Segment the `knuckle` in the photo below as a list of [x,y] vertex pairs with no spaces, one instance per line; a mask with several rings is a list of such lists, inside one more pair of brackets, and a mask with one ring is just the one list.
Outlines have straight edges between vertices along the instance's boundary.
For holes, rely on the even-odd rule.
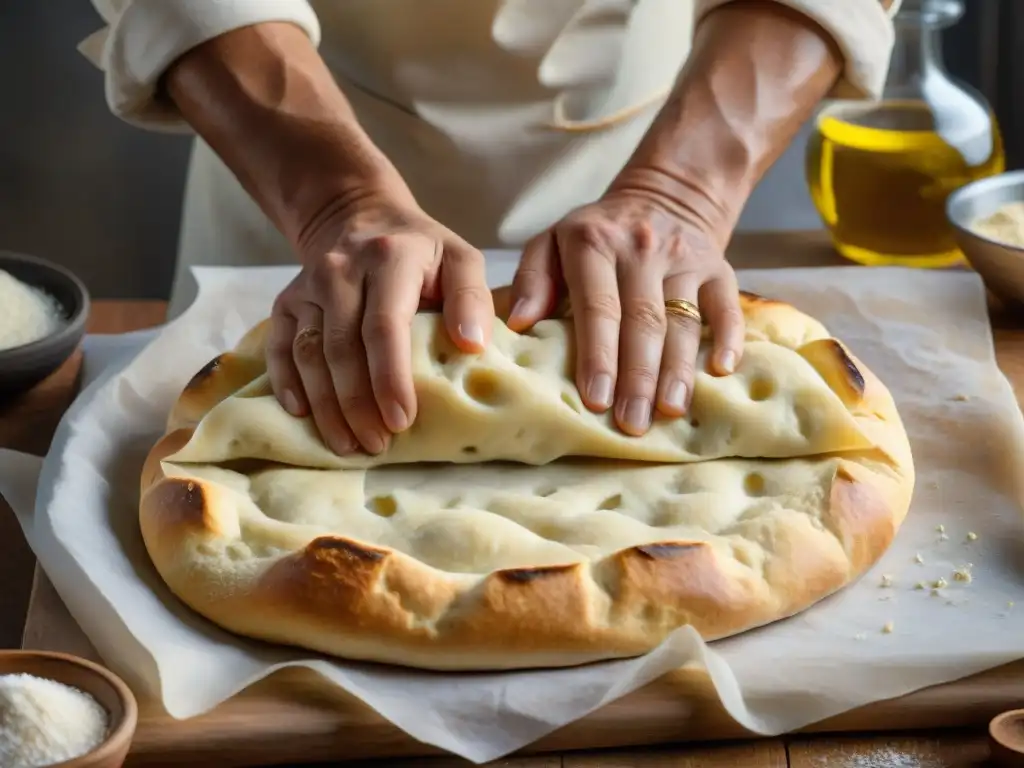
[[653,389],[656,385],[658,380],[658,371],[646,366],[632,366],[623,371],[623,376],[632,386],[641,388],[645,390]]
[[695,367],[692,362],[681,360],[676,360],[665,366],[662,372],[663,377],[667,379],[677,379],[690,384],[694,378],[695,372]]
[[580,366],[585,373],[589,376],[599,373],[611,373],[616,356],[615,351],[608,345],[601,343],[591,344],[588,350],[580,356]]
[[603,292],[585,294],[580,303],[579,311],[583,317],[590,319],[607,320],[619,322],[621,318],[621,305],[618,297],[614,294]]
[[376,412],[376,405],[371,391],[366,388],[360,387],[350,391],[346,391],[338,394],[337,399],[342,412],[350,422],[360,423],[369,420],[369,414]]
[[334,364],[345,361],[349,357],[352,346],[352,335],[347,327],[341,325],[337,325],[325,330],[323,342],[323,352],[328,362]]
[[314,332],[302,333],[297,334],[293,340],[292,345],[293,354],[296,361],[300,363],[312,363],[324,352],[323,337],[319,331]]
[[313,262],[315,275],[323,274],[328,275],[338,275],[347,276],[352,269],[353,259],[345,251],[338,249],[331,249],[324,253],[322,257]]
[[631,236],[634,253],[638,260],[645,261],[650,259],[657,251],[657,243],[659,239],[653,227],[649,221],[641,221],[634,224],[631,229]]
[[658,332],[664,332],[666,320],[663,304],[647,298],[641,298],[628,301],[625,308],[625,316],[630,322],[645,331]]
[[485,287],[475,284],[467,284],[457,285],[450,289],[446,298],[469,302],[479,303],[484,302],[489,300],[489,292]]
[[576,244],[585,248],[601,251],[607,250],[615,237],[615,227],[605,221],[586,218],[569,220],[566,224],[566,233]]
[[271,317],[274,318],[274,322],[280,322],[281,318],[288,314],[289,300],[289,294],[291,285],[279,293],[272,303],[271,310]]
[[696,318],[691,316],[673,312],[671,315],[672,325],[676,330],[686,334],[700,334],[701,324]]
[[367,342],[380,342],[396,336],[401,328],[411,323],[403,323],[394,313],[382,311],[366,312],[363,319],[362,330],[363,339]]
[[484,264],[484,258],[482,253],[478,250],[460,241],[446,241],[443,243],[444,253],[444,261],[450,266],[466,266],[480,264]]
[[527,287],[531,287],[540,285],[547,280],[547,274],[539,269],[532,267],[521,267],[517,272],[512,283],[517,286]]
[[362,241],[362,248],[367,254],[380,259],[389,259],[400,255],[401,248],[399,236],[388,233],[373,235]]

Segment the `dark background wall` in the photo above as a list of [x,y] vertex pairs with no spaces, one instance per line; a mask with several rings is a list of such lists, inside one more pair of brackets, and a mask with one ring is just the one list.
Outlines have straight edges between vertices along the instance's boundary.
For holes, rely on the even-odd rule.
[[[0,248],[35,254],[61,262],[80,274],[96,297],[164,298],[168,293],[175,255],[183,184],[189,144],[187,138],[148,133],[121,123],[110,115],[104,103],[101,76],[76,50],[77,43],[102,25],[88,0],[0,0]],[[951,70],[989,95],[1005,120],[1011,167],[1021,166],[1020,128],[1024,127],[1024,111],[1014,105],[1014,94],[1024,94],[1024,3],[1019,0],[967,0],[967,12],[960,24],[946,33],[946,59]],[[744,229],[817,227],[819,222],[807,196],[803,174],[805,130],[756,190],[739,225]]]

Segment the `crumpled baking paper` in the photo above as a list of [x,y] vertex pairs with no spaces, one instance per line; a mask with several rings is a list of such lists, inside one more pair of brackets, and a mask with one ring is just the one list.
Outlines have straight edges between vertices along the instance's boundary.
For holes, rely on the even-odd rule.
[[[310,666],[414,737],[479,763],[501,757],[687,663],[705,664],[728,712],[746,728],[765,735],[777,735],[860,706],[956,679],[1024,657],[1024,605],[1011,607],[1024,585],[1024,548],[1021,543],[1024,423],[1008,382],[996,368],[982,282],[971,273],[841,267],[740,272],[742,287],[790,302],[823,322],[891,388],[911,438],[918,475],[913,507],[892,548],[866,577],[797,617],[708,646],[684,627],[645,657],[571,669],[483,674],[442,674],[330,660],[299,650],[255,643],[230,635],[186,610],[163,586],[147,558],[137,526],[138,477],[145,454],[162,431],[168,409],[188,379],[268,312],[273,297],[295,273],[293,268],[197,269],[200,295],[188,312],[156,332],[89,341],[87,377],[94,379],[66,415],[45,460],[0,450],[0,491],[15,510],[35,554],[70,611],[107,664],[155,697],[177,719],[198,715],[284,665]],[[513,254],[488,254],[491,285],[509,282],[516,262]],[[913,585],[942,578],[950,584],[937,594]],[[953,571],[970,563],[971,583],[954,581]],[[892,577],[891,587],[880,586],[883,573]]]

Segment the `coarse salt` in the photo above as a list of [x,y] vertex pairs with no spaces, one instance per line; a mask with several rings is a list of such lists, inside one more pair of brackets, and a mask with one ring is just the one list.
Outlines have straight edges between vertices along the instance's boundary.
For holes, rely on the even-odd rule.
[[54,298],[36,287],[25,284],[6,271],[0,269],[0,350],[5,350],[35,342],[57,331],[62,326],[64,320],[60,307]]
[[91,751],[106,739],[109,727],[107,711],[91,696],[75,688],[56,681],[27,674],[0,675],[0,766],[7,768],[41,768],[78,757]]

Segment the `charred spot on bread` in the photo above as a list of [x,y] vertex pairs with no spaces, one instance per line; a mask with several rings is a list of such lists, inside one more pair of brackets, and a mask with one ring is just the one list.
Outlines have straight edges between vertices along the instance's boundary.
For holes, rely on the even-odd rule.
[[221,365],[224,355],[218,355],[205,365],[193,376],[185,387],[185,391],[193,390],[201,386],[212,376],[218,371]]
[[822,377],[848,408],[857,406],[865,396],[867,385],[866,379],[851,354],[841,342],[833,338],[826,338],[810,342],[799,348],[798,352]]
[[662,560],[674,558],[687,554],[694,550],[703,546],[701,542],[662,542],[636,546],[633,548],[635,552],[650,560]]
[[186,478],[172,477],[158,482],[144,496],[144,500],[148,507],[153,510],[157,519],[164,525],[204,533],[222,534],[222,530],[211,510],[206,490],[198,480]]
[[760,295],[750,291],[744,290],[740,290],[739,293],[740,297],[749,301],[752,303],[775,303],[770,300]]
[[563,574],[577,567],[575,563],[565,565],[543,566],[500,570],[495,573],[506,582],[524,584]]
[[321,536],[312,540],[306,547],[306,553],[315,558],[335,559],[339,557],[350,560],[365,562],[379,562],[387,556],[387,551],[367,546],[345,538],[330,536]]
[[846,373],[848,382],[857,393],[862,396],[866,389],[866,382],[862,373],[843,344],[836,339],[827,339],[823,341],[830,346]]

